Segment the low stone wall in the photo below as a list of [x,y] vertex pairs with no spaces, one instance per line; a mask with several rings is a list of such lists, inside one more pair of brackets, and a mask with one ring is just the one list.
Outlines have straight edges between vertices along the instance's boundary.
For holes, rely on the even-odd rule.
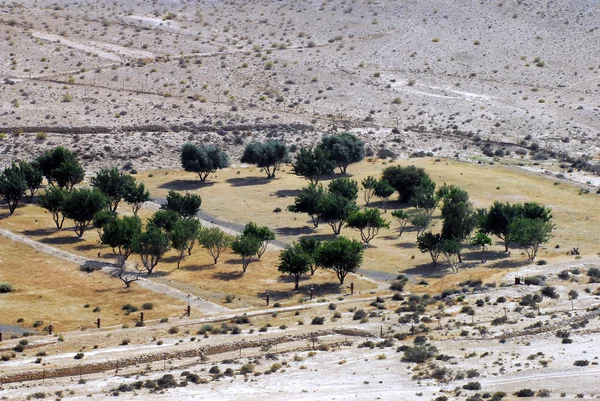
[[187,350],[153,353],[111,361],[92,363],[53,368],[35,370],[0,376],[0,383],[11,383],[46,379],[51,378],[85,375],[103,372],[133,366],[171,359],[192,358],[196,357],[203,358],[213,355],[237,351],[241,349],[256,348],[291,342],[302,341],[329,335],[345,335],[350,336],[373,337],[372,333],[356,329],[334,329],[332,330],[324,330],[294,335],[287,335],[271,338],[248,340],[243,340],[214,345],[209,345]]

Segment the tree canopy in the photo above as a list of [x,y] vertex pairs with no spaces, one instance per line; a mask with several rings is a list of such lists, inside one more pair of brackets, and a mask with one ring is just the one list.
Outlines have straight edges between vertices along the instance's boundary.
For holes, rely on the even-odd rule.
[[135,240],[133,244],[134,253],[135,252],[141,256],[142,263],[148,274],[152,274],[154,269],[164,255],[170,248],[170,241],[164,231],[157,227],[152,225],[148,225],[145,231],[140,234]]
[[120,171],[115,167],[110,168],[103,168],[92,178],[91,183],[92,187],[96,188],[106,195],[110,202],[110,210],[116,212],[118,205],[128,191],[128,189],[135,186],[135,178],[128,174]]
[[316,260],[318,264],[324,268],[330,269],[334,271],[341,285],[344,281],[348,273],[353,272],[360,267],[362,263],[364,250],[361,243],[353,239],[349,239],[345,237],[339,237],[333,240],[323,242],[317,251]]
[[325,190],[323,189],[322,185],[317,185],[311,184],[307,187],[303,188],[295,199],[293,204],[288,206],[288,211],[296,213],[305,213],[310,216],[314,227],[318,227],[320,220],[319,216],[321,209],[321,203],[326,194]]
[[191,217],[196,215],[200,209],[202,203],[202,199],[199,195],[186,192],[184,196],[175,191],[171,190],[168,193],[166,200],[166,204],[162,205],[160,209],[167,210],[172,210],[182,217]]
[[43,174],[39,167],[37,161],[33,161],[29,163],[25,161],[19,161],[19,168],[23,174],[29,193],[26,193],[27,202],[30,203],[40,187],[43,180]]
[[233,238],[232,236],[226,234],[223,230],[218,227],[202,227],[198,235],[198,242],[205,248],[213,259],[215,265],[222,252],[231,246]]
[[58,187],[50,187],[45,190],[45,192],[40,196],[39,200],[40,206],[50,212],[57,229],[61,229],[65,218],[63,211],[64,202],[68,194],[66,190]]
[[387,180],[383,179],[377,182],[374,189],[374,195],[380,199],[385,212],[386,212],[390,196],[395,192],[395,189],[391,186]]
[[509,241],[515,243],[526,251],[530,260],[534,260],[537,254],[540,245],[546,243],[552,236],[553,225],[550,221],[546,221],[541,218],[536,218],[518,217],[510,224],[508,237]]
[[22,171],[14,162],[11,167],[4,169],[0,176],[0,194],[5,200],[8,206],[10,215],[12,215],[17,207],[19,202],[26,192],[27,188],[27,183],[25,179],[25,176]]
[[413,196],[417,187],[419,187],[424,179],[429,178],[424,169],[415,167],[416,166],[390,166],[385,169],[382,174],[382,178],[388,181],[391,186],[399,193],[399,200],[402,202],[408,202]]
[[243,236],[252,236],[260,240],[261,244],[257,251],[257,255],[259,259],[263,255],[267,248],[269,243],[275,239],[275,233],[266,226],[257,226],[255,222],[250,222],[246,224],[242,233]]
[[341,196],[349,200],[354,201],[358,198],[358,183],[354,180],[347,178],[339,178],[331,181],[328,186],[328,190],[330,194],[336,194]]
[[98,190],[85,189],[75,189],[65,198],[62,212],[65,217],[73,220],[75,233],[80,237],[82,237],[86,229],[92,221],[95,214],[108,206],[109,202],[108,198]]
[[84,179],[85,173],[84,169],[77,160],[75,155],[68,149],[60,146],[45,152],[37,158],[37,162],[41,171],[48,182],[52,186],[56,186],[67,189],[70,192],[76,184],[80,183]]
[[123,265],[129,257],[134,251],[134,244],[137,239],[142,233],[142,221],[136,216],[124,216],[120,218],[115,218],[107,224],[103,225],[102,235],[100,237],[100,242],[111,247],[113,252],[117,256],[120,265]]
[[300,277],[309,272],[312,264],[312,258],[299,243],[294,242],[294,243],[285,247],[285,249],[280,252],[279,257],[278,271],[284,273],[294,276],[295,284],[294,290],[298,290]]
[[323,175],[333,175],[336,165],[327,151],[323,149],[319,148],[310,149],[306,148],[302,148],[297,152],[295,160],[292,164],[292,170],[294,174],[308,178],[311,184],[317,184]]
[[233,240],[231,244],[231,248],[234,253],[238,255],[242,258],[242,267],[244,274],[253,256],[257,254],[261,246],[262,242],[258,237],[252,236],[240,235]]
[[247,145],[242,156],[241,161],[243,163],[254,164],[263,169],[266,173],[268,178],[274,178],[276,171],[281,163],[288,157],[288,149],[284,144],[276,140],[269,140],[263,143],[254,141]]
[[370,201],[373,195],[374,195],[375,187],[377,183],[378,182],[376,178],[372,176],[368,176],[361,181],[361,185],[363,188],[364,192],[363,194],[366,205],[367,206],[369,206]]
[[317,253],[322,243],[318,238],[310,237],[301,237],[299,241],[299,246],[301,246],[304,251],[309,255],[311,259],[311,263],[310,268],[311,275],[315,275],[314,274],[319,266],[316,259]]
[[319,219],[330,225],[335,235],[339,235],[344,224],[351,215],[359,210],[359,208],[354,201],[336,193],[327,192],[319,204]]
[[201,181],[204,182],[210,173],[214,173],[218,169],[226,168],[229,164],[228,157],[226,153],[219,147],[210,145],[205,145],[197,146],[191,143],[187,143],[183,145],[181,152],[181,164],[185,171],[197,173]]
[[434,269],[437,265],[439,257],[442,251],[441,245],[442,243],[442,238],[440,234],[434,234],[429,231],[422,234],[418,237],[417,244],[418,249],[423,253],[429,253],[433,263]]
[[350,133],[343,133],[335,135],[325,136],[317,147],[326,150],[334,161],[342,173],[346,173],[347,168],[350,164],[358,162],[363,159],[365,154],[364,143],[354,135]]
[[146,188],[144,183],[140,182],[138,183],[134,183],[126,187],[123,196],[123,200],[127,203],[132,207],[133,214],[137,216],[137,214],[142,205],[150,200],[150,193]]
[[346,226],[355,229],[360,232],[361,238],[364,243],[368,243],[378,234],[380,229],[385,228],[389,229],[390,223],[383,219],[378,209],[363,209],[365,210],[356,212],[350,215],[346,222]]

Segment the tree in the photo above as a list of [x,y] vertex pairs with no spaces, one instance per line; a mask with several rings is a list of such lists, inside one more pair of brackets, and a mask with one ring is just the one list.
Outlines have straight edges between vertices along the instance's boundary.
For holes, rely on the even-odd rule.
[[359,268],[362,263],[364,249],[360,242],[343,237],[339,237],[331,241],[326,241],[322,243],[317,252],[316,259],[317,263],[325,268],[334,270],[341,285],[342,285],[347,274],[354,271]]
[[68,194],[66,190],[58,187],[50,187],[45,190],[45,193],[41,195],[39,201],[41,207],[47,210],[51,213],[53,220],[58,230],[62,228],[65,217],[63,213],[63,208],[64,202]]
[[481,223],[481,227],[484,232],[495,235],[503,241],[505,246],[505,252],[509,252],[509,240],[508,242],[509,227],[513,220],[523,214],[523,208],[521,204],[512,205],[507,202],[503,203],[495,201],[486,213],[480,213],[483,217]]
[[178,256],[177,269],[179,269],[181,261],[182,261],[187,250],[191,255],[191,249],[197,237],[200,225],[198,220],[194,218],[185,218],[178,220],[173,229],[169,234],[169,239],[170,239],[172,248],[178,252]]
[[453,272],[458,272],[458,265],[460,261],[459,256],[461,252],[462,245],[460,240],[454,239],[442,239],[439,248],[443,257],[444,257],[450,266]]
[[229,163],[227,154],[219,147],[208,145],[202,145],[199,147],[191,143],[187,143],[183,145],[181,152],[181,163],[185,171],[197,173],[201,181],[204,182],[210,173],[214,173],[218,169],[222,169],[227,167]]
[[38,163],[34,161],[30,163],[23,161],[19,162],[19,168],[24,176],[27,188],[30,191],[26,195],[27,202],[30,203],[37,192],[43,180],[43,176],[42,172],[39,168]]
[[540,219],[545,222],[549,222],[552,218],[551,209],[544,206],[538,203],[534,202],[527,202],[523,204],[523,211],[522,213],[523,217],[530,219]]
[[200,209],[202,201],[201,196],[187,192],[183,195],[170,189],[166,199],[166,204],[162,205],[160,209],[174,211],[182,217],[191,217],[196,215]]
[[311,149],[301,148],[296,155],[296,160],[292,164],[293,173],[296,175],[305,177],[309,179],[311,184],[317,184],[324,175],[332,175],[336,166],[331,157],[326,150],[319,148]]
[[545,221],[541,218],[532,219],[524,217],[519,217],[512,222],[509,227],[509,231],[508,240],[517,244],[526,251],[530,260],[534,260],[537,254],[540,245],[547,242],[552,236],[553,224],[549,221]]
[[16,164],[13,163],[11,167],[6,168],[0,175],[0,196],[3,196],[8,206],[10,215],[12,215],[17,207],[19,202],[27,190],[27,184],[23,173]]
[[358,198],[358,183],[354,180],[347,178],[341,178],[330,181],[328,186],[328,190],[330,194],[337,194],[344,197],[349,200],[354,201]]
[[295,286],[294,291],[298,290],[300,277],[309,271],[312,263],[312,258],[300,244],[295,242],[291,245],[287,245],[280,253],[279,258],[278,272],[284,273],[295,276]]
[[344,224],[351,214],[358,211],[359,209],[355,202],[341,195],[334,193],[327,193],[322,199],[319,205],[319,219],[326,222],[330,225],[335,235],[339,235]]
[[242,233],[243,236],[252,236],[260,240],[261,244],[257,252],[257,257],[260,259],[262,255],[266,252],[268,245],[271,241],[275,240],[275,233],[267,227],[263,226],[259,227],[254,222],[250,222],[246,224]]
[[115,218],[103,226],[102,233],[100,237],[100,242],[111,247],[113,252],[117,257],[119,266],[124,266],[127,260],[134,250],[134,244],[142,232],[142,221],[136,216],[125,216],[121,218]]
[[180,215],[176,212],[172,210],[161,209],[156,211],[148,220],[148,224],[163,230],[167,233],[170,233],[175,227],[175,226],[180,219]]
[[135,179],[131,175],[120,172],[116,167],[101,169],[91,181],[91,185],[106,195],[110,202],[110,210],[116,212],[118,205],[121,201],[127,192],[127,190],[135,185]]
[[381,201],[385,212],[387,212],[387,207],[389,198],[396,190],[389,184],[387,180],[381,179],[383,180],[378,181],[374,189],[374,195],[378,197]]
[[342,134],[325,136],[317,147],[327,151],[335,162],[341,173],[345,174],[349,165],[360,161],[364,158],[365,152],[364,147],[364,143],[354,135],[350,133],[340,133]]
[[59,146],[51,150],[44,152],[37,160],[40,169],[50,185],[66,189],[69,193],[75,185],[83,181],[85,174],[83,167],[81,166],[72,152],[64,147]]
[[400,166],[392,166],[385,169],[382,174],[382,178],[388,181],[391,186],[399,193],[399,200],[402,202],[408,202],[413,196],[417,187],[421,186],[421,183],[426,177],[429,178],[424,169],[413,166],[408,166],[404,167]]
[[491,246],[492,242],[491,238],[484,232],[480,230],[477,233],[474,237],[472,237],[470,241],[470,245],[477,247],[481,247],[481,262],[484,263],[486,262],[485,255],[486,246]]
[[148,225],[145,231],[140,234],[135,240],[133,244],[134,253],[135,252],[140,255],[144,267],[149,274],[151,274],[156,266],[164,255],[170,248],[170,241],[166,234],[159,228],[152,225]]
[[[467,192],[457,187],[451,186],[443,198],[443,204],[441,212],[444,221],[442,227],[441,234],[444,239],[455,239],[461,241],[465,240],[471,233],[476,226],[478,221],[477,215],[472,205],[469,201],[469,197]],[[459,262],[463,262],[460,252],[458,255]]]
[[422,179],[420,184],[414,188],[413,194],[409,200],[409,203],[414,207],[418,209],[423,209],[431,216],[434,212],[438,205],[440,201],[440,197],[436,195],[435,189],[436,185],[428,176],[424,176]]
[[202,227],[198,235],[198,240],[201,245],[206,248],[209,254],[213,259],[215,264],[216,264],[221,253],[231,246],[233,238],[218,227],[214,227],[206,228]]
[[243,272],[245,273],[249,264],[251,261],[252,256],[256,255],[261,246],[261,240],[253,236],[248,236],[240,235],[233,240],[231,244],[231,248],[234,253],[242,257],[242,264]]
[[442,239],[440,234],[433,234],[432,232],[428,231],[419,236],[417,241],[417,245],[419,249],[422,253],[429,253],[433,263],[433,268],[437,267],[437,263],[440,255],[442,251],[441,245]]
[[402,235],[406,227],[410,221],[410,216],[406,211],[402,210],[398,209],[400,210],[395,210],[391,212],[391,214],[398,222],[400,226],[399,229],[399,238]]
[[378,209],[365,209],[365,210],[356,212],[349,216],[346,226],[355,229],[360,232],[361,238],[363,242],[368,243],[378,234],[380,229],[385,228],[389,229],[389,222],[383,219]]
[[417,209],[408,215],[410,223],[417,229],[417,238],[420,238],[421,234],[427,229],[428,229],[432,222],[432,218],[426,211]]
[[103,228],[118,218],[117,213],[113,212],[109,209],[104,209],[94,214],[92,224],[97,230],[99,237],[101,237],[103,233]]
[[372,176],[368,176],[360,182],[364,190],[364,199],[367,207],[368,205],[369,207],[370,200],[371,198],[374,194],[375,187],[377,183],[378,182],[376,178]]
[[286,158],[288,154],[288,149],[284,144],[276,140],[269,140],[265,143],[253,142],[247,145],[241,159],[242,163],[254,164],[263,169],[266,173],[268,178],[275,178],[275,173],[279,166]]
[[315,185],[311,184],[307,187],[302,189],[294,201],[294,204],[287,207],[288,211],[296,213],[305,213],[310,216],[314,227],[318,227],[321,201],[325,197],[326,193],[322,186],[323,185]]
[[134,182],[124,188],[123,200],[132,206],[133,215],[137,216],[138,212],[141,207],[143,203],[150,201],[150,193],[146,188],[144,183],[138,183]]
[[124,284],[126,288],[130,288],[132,283],[139,280],[141,275],[142,271],[139,267],[139,262],[134,266],[135,272],[128,270],[125,263],[119,263],[113,271],[112,275],[117,278],[121,280]]
[[312,237],[301,237],[299,241],[299,245],[304,251],[306,253],[310,256],[311,260],[310,268],[311,276],[314,274],[319,266],[317,263],[316,256],[319,249],[322,243],[319,239]]
[[108,206],[109,202],[105,195],[98,190],[84,189],[75,189],[69,193],[64,201],[62,214],[67,218],[72,219],[75,225],[74,228],[76,234],[80,237],[82,237],[86,229],[93,219],[95,214]]

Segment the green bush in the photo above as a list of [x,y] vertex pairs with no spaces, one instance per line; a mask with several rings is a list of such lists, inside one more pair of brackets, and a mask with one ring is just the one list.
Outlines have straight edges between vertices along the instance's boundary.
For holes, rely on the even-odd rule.
[[574,362],[574,366],[587,366],[591,363],[587,360],[577,360]]
[[470,382],[462,386],[463,389],[468,390],[480,390],[481,388],[481,384],[478,382]]
[[318,316],[314,318],[313,318],[311,322],[312,325],[323,325],[325,321],[325,318],[323,317]]
[[14,291],[14,288],[12,284],[7,282],[0,282],[0,293],[8,293]]
[[141,308],[144,310],[152,310],[153,308],[153,303],[147,302],[149,303],[146,303],[142,304]]
[[408,346],[403,349],[404,355],[403,360],[410,362],[421,363],[434,356],[438,353],[437,348],[431,345],[426,344],[422,345]]
[[353,320],[362,320],[362,319],[367,317],[368,316],[366,312],[364,310],[360,309],[355,311],[353,316]]

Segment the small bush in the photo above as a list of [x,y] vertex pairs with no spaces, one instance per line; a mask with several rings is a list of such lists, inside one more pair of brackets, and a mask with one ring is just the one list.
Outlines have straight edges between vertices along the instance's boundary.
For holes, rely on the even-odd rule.
[[535,393],[533,390],[529,389],[521,389],[515,393],[515,396],[520,397],[532,397],[536,394]]
[[73,358],[78,360],[83,358],[84,356],[84,354],[80,352],[78,353],[74,356],[75,357]]
[[171,327],[170,329],[169,327],[168,333],[171,334],[177,334],[179,332],[179,328],[177,327]]
[[126,311],[127,313],[131,313],[135,312],[139,310],[138,308],[130,304],[125,304],[127,305],[123,305],[121,309]]
[[556,288],[551,286],[546,286],[541,290],[541,294],[544,296],[554,299],[557,299],[561,296],[556,292]]
[[153,303],[148,303],[150,302],[142,304],[141,308],[144,310],[152,310],[153,308]]
[[524,282],[527,285],[535,285],[540,286],[545,285],[545,277],[541,276],[532,276],[530,277],[525,277]]
[[353,320],[362,320],[362,319],[367,317],[367,313],[364,310],[360,309],[355,311],[353,316]]
[[254,372],[255,368],[255,366],[256,365],[252,364],[247,363],[249,364],[244,364],[240,369],[240,373],[245,374],[251,373]]
[[12,284],[7,282],[0,282],[0,293],[8,293],[14,291],[14,288]]
[[574,362],[574,366],[587,366],[591,363],[587,360],[577,360]]
[[468,390],[480,390],[481,388],[481,384],[478,382],[470,382],[462,386],[463,389]]
[[313,318],[311,322],[312,325],[323,325],[325,321],[325,317],[321,317],[317,316],[318,317]]

